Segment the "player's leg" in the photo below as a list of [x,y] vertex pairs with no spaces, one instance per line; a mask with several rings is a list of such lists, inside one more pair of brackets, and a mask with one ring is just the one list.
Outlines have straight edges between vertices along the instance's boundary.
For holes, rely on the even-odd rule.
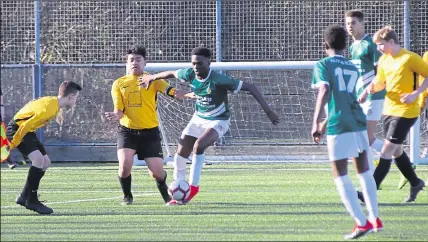
[[124,196],[123,200],[122,201],[122,205],[128,205],[132,204],[133,200],[133,196],[131,191],[131,187],[132,179],[131,173],[133,162],[133,157],[136,153],[135,149],[125,148],[120,148],[117,152],[118,159],[119,163],[118,177]]
[[367,129],[370,147],[379,154],[380,153],[383,146],[384,141],[376,138],[375,135],[376,130],[378,122],[381,120],[382,116],[382,112],[383,108],[384,100],[372,100],[368,101],[368,109],[366,114],[367,116]]
[[187,201],[190,201],[199,191],[199,186],[200,178],[202,170],[205,160],[205,156],[204,151],[210,146],[214,144],[214,142],[218,140],[219,136],[218,131],[212,128],[207,128],[204,132],[196,141],[193,147],[192,164],[190,168],[189,180],[190,188],[190,194]]
[[395,163],[400,171],[405,177],[409,182],[411,186],[409,195],[405,202],[411,202],[415,200],[418,194],[423,188],[425,184],[423,180],[419,179],[416,174],[414,169],[412,168],[412,164],[409,158],[406,153],[403,149],[402,144],[406,139],[409,132],[411,128],[414,124],[418,118],[412,118],[394,117],[391,122],[392,124],[390,130],[389,142],[393,145],[397,147],[392,154],[393,158],[395,159]]
[[32,164],[28,172],[27,178],[23,190],[16,200],[16,203],[24,206],[28,209],[32,210],[41,214],[49,214],[54,211],[40,202],[38,198],[38,190],[41,180],[45,174],[44,168],[46,152],[43,146],[38,139],[34,132],[30,132],[25,135],[21,143],[17,147],[19,151],[23,154],[27,155],[32,162]]
[[377,189],[376,185],[369,163],[367,159],[367,151],[371,150],[367,136],[367,132],[355,132],[356,137],[359,151],[359,156],[353,159],[355,168],[357,173],[365,200],[365,204],[368,212],[368,220],[372,223],[375,232],[383,231],[383,225],[379,217],[379,212],[377,194]]
[[410,129],[413,125],[416,119],[398,118],[396,124],[396,129],[394,129],[393,137],[398,137],[392,141],[398,146],[398,147],[393,154],[394,160],[395,158],[395,163],[398,168],[402,174],[405,178],[405,179],[409,181],[411,186],[409,196],[405,199],[404,203],[415,201],[418,194],[423,188],[425,185],[424,181],[418,177],[415,171],[412,166],[410,159],[404,150],[402,144],[405,140]]
[[174,159],[174,168],[173,179],[176,180],[185,180],[186,178],[186,165],[188,158],[190,155],[193,149],[193,147],[197,139],[198,138],[188,135],[184,135],[180,138],[176,153],[175,152]]
[[49,214],[54,211],[40,202],[38,198],[38,190],[41,180],[45,174],[46,170],[44,170],[45,158],[50,161],[46,154],[42,154],[38,149],[28,154],[29,159],[32,161],[32,165],[29,170],[26,182],[23,190],[21,194],[17,197],[16,202],[17,204],[25,206],[26,208],[37,212],[41,214]]
[[[390,138],[391,138],[396,125],[395,121],[395,117],[391,116],[386,116],[386,115],[382,117],[384,134],[386,138],[383,145],[380,156],[379,163],[374,172],[374,177],[378,190],[383,180],[389,172],[391,165],[392,160],[392,156],[395,151],[398,147],[398,146],[390,142]],[[395,137],[392,138],[395,139]]]
[[358,156],[358,147],[354,133],[353,132],[336,135],[327,135],[327,143],[329,158],[332,162],[332,169],[334,178],[334,182],[342,202],[349,213],[354,220],[356,225],[351,234],[345,236],[346,239],[357,238],[371,231],[371,225],[367,220],[364,214],[361,206],[358,201],[356,190],[348,174],[348,157],[354,157]]
[[226,133],[229,128],[229,120],[203,120],[202,127],[206,129],[204,131],[196,141],[193,147],[192,165],[191,166],[189,178],[190,190],[190,194],[188,200],[189,202],[199,191],[199,184],[202,168],[205,162],[205,157],[204,153],[207,148],[212,145],[222,136]]
[[186,164],[189,157],[193,149],[194,144],[198,138],[204,131],[200,124],[203,120],[195,115],[194,115],[189,122],[182,132],[176,152],[174,156],[174,167],[173,180],[186,180]]
[[165,203],[168,203],[171,199],[171,198],[168,193],[168,186],[166,182],[167,177],[167,173],[163,168],[163,159],[158,157],[151,157],[149,158],[145,158],[146,163],[150,174],[152,177],[156,182],[157,187]]
[[119,164],[118,175],[118,179],[120,183],[124,196],[124,197],[121,203],[123,205],[128,205],[132,204],[133,200],[131,189],[132,178],[131,173],[132,168],[133,164],[133,158],[136,152],[137,148],[137,138],[135,131],[134,131],[123,126],[120,126],[118,130],[117,147],[117,153]]
[[12,157],[8,157],[7,159],[7,163],[9,168],[12,169],[16,168],[16,167],[19,165],[10,158]]
[[142,137],[137,154],[139,159],[143,158],[146,162],[149,172],[153,179],[155,179],[157,187],[165,203],[168,203],[171,199],[168,193],[168,186],[166,182],[167,177],[167,173],[163,167],[163,153],[161,143],[160,133],[157,128],[145,132],[149,132],[149,134]]

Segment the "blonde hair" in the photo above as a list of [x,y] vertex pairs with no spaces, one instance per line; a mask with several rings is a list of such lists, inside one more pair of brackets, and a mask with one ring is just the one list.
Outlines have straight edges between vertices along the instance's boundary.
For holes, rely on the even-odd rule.
[[391,26],[385,26],[376,32],[373,37],[373,40],[375,43],[383,40],[386,41],[388,41],[392,39],[394,40],[395,44],[399,44],[399,41],[396,33],[392,28]]

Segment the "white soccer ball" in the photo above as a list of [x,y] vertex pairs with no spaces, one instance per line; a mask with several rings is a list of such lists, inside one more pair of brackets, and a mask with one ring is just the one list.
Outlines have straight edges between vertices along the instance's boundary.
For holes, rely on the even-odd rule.
[[187,199],[190,194],[190,187],[188,183],[184,180],[177,180],[179,181],[174,181],[169,185],[168,190],[168,191],[170,195],[174,200],[181,201]]

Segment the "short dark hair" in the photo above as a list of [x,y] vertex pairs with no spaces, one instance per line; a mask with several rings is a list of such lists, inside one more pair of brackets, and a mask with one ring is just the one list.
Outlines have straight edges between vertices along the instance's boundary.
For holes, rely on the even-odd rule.
[[129,49],[127,53],[128,55],[131,54],[135,54],[140,55],[144,57],[146,60],[147,53],[146,48],[140,45],[135,45],[133,46]]
[[203,56],[210,59],[212,55],[211,51],[207,48],[203,47],[197,47],[192,50],[192,55],[198,55]]
[[362,11],[358,10],[350,10],[345,13],[345,17],[354,17],[359,18],[357,19],[361,22],[364,21],[364,13]]
[[325,42],[329,45],[330,48],[337,50],[341,50],[345,49],[346,46],[347,34],[346,30],[341,26],[339,25],[332,25],[328,27],[327,27],[325,31],[324,38]]
[[78,84],[74,82],[70,81],[65,81],[63,82],[62,82],[59,88],[59,93],[58,95],[62,97],[65,97],[71,94],[75,94],[83,89],[82,88],[82,87]]

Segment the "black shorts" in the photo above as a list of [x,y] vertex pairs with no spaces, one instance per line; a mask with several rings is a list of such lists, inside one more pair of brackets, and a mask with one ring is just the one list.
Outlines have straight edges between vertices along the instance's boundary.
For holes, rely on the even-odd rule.
[[409,132],[411,128],[414,124],[416,122],[417,118],[408,118],[392,116],[384,115],[382,117],[384,133],[386,139],[392,143],[397,144],[403,144],[406,139]]
[[[28,132],[23,138],[21,142],[17,147],[20,152],[24,155],[27,156],[34,151],[38,150],[40,151],[42,155],[47,155],[46,151],[44,147],[37,137],[35,132]],[[8,125],[6,129],[6,135],[10,142],[13,138],[19,127],[14,120],[11,120]]]
[[135,150],[139,160],[143,160],[146,158],[156,157],[163,158],[163,153],[161,143],[161,138],[159,129],[157,127],[149,129],[142,129],[140,130],[132,129],[119,125],[118,130],[117,149],[127,148]]

